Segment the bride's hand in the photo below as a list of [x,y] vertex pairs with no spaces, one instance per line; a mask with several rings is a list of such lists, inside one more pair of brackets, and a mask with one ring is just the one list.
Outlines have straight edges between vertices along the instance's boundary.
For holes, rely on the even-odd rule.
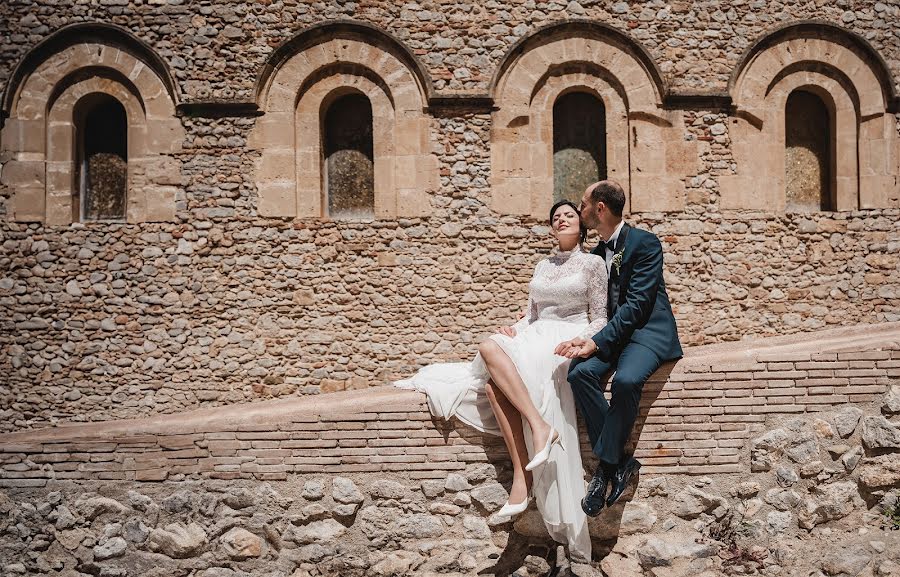
[[559,344],[555,350],[555,354],[572,359],[577,357],[580,358],[588,358],[596,352],[597,348],[593,340],[581,338],[576,338]]
[[506,336],[512,338],[516,336],[516,331],[513,327],[509,326],[503,326],[498,328],[497,332]]

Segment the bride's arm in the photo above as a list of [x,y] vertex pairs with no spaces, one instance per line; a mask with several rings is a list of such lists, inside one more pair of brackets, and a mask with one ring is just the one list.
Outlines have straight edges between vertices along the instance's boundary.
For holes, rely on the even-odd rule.
[[605,260],[601,257],[590,254],[590,263],[586,272],[587,282],[589,324],[578,337],[588,339],[601,330],[607,323],[607,302],[608,280]]

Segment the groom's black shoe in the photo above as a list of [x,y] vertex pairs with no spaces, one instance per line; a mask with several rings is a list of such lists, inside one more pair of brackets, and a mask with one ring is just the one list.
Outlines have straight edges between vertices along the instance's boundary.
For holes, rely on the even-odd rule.
[[625,490],[628,484],[631,479],[641,466],[641,462],[631,457],[624,465],[619,466],[612,476],[611,483],[612,487],[609,495],[606,500],[606,506],[610,508]]
[[587,488],[585,497],[581,500],[581,506],[586,515],[593,517],[598,515],[603,508],[606,497],[607,486],[610,479],[609,471],[604,468],[602,461],[597,467],[593,476]]

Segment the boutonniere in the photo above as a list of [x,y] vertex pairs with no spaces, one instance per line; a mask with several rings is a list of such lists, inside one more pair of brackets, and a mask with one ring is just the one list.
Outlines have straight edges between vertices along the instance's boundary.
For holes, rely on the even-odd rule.
[[614,255],[611,261],[611,265],[615,267],[617,276],[618,274],[619,276],[623,257],[624,249],[614,254]]

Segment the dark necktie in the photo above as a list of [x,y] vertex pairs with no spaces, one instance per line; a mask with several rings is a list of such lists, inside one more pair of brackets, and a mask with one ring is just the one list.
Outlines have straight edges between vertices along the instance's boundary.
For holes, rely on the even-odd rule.
[[607,249],[613,252],[615,252],[615,241],[609,240],[611,241],[606,242],[605,245]]

